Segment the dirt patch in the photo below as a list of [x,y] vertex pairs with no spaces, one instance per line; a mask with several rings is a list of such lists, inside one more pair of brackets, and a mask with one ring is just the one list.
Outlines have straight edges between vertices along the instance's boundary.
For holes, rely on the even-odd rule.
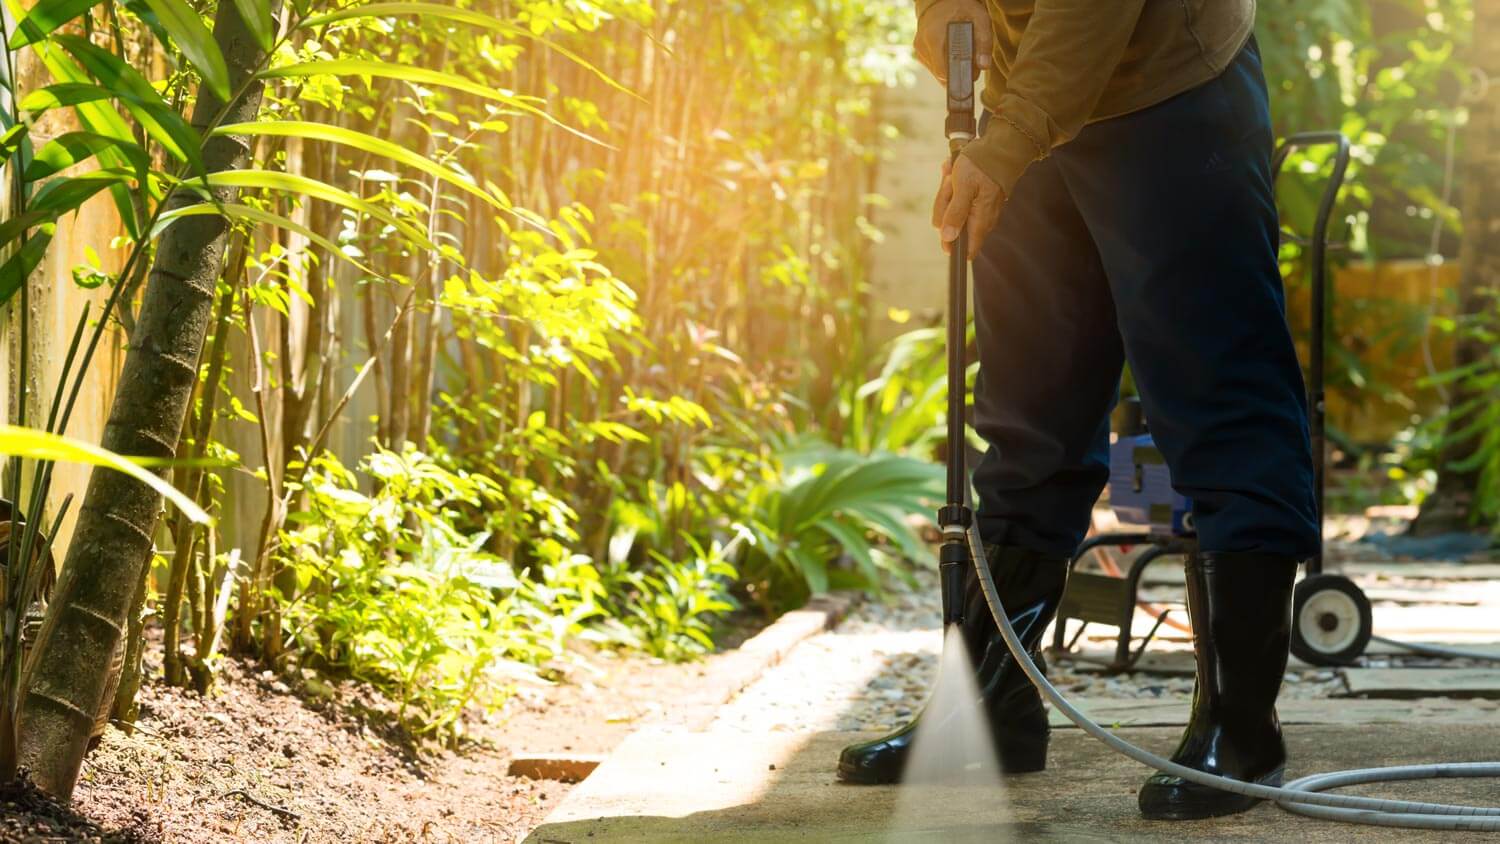
[[[249,662],[227,660],[218,688],[209,697],[151,682],[142,689],[140,727],[130,735],[112,726],[86,762],[72,807],[64,807],[25,787],[0,793],[0,841],[203,842],[507,842],[519,840],[542,820],[572,786],[507,776],[508,760],[518,752],[604,753],[645,722],[686,718],[681,705],[719,656],[688,665],[598,651],[580,651],[552,667],[564,679],[553,685],[523,687],[501,712],[477,722],[456,751],[413,747],[390,727],[390,703],[353,684],[339,684],[315,697]],[[159,675],[158,650],[146,657],[154,676]]]
[[144,839],[131,829],[107,831],[100,825],[38,791],[25,781],[0,788],[0,840],[24,842],[53,842],[57,841],[100,842],[104,844],[136,844]]

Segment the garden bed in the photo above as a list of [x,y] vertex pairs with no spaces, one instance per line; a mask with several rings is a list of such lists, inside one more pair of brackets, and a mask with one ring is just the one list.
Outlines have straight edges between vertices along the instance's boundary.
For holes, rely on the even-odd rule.
[[[607,752],[646,721],[683,722],[698,716],[689,702],[701,696],[705,679],[739,658],[740,650],[729,650],[697,662],[673,664],[647,657],[599,651],[575,651],[554,667],[564,678],[553,685],[520,687],[501,712],[477,721],[456,751],[416,747],[393,727],[393,705],[356,684],[293,688],[286,680],[245,661],[226,660],[216,692],[206,697],[152,682],[142,688],[140,725],[132,736],[112,725],[86,760],[73,805],[65,808],[26,788],[0,794],[0,841],[344,842],[510,842],[526,835],[571,788],[569,784],[507,775],[510,760],[518,754],[540,752],[587,757]],[[147,669],[159,677],[159,636],[154,636]],[[735,645],[755,630],[746,628],[727,637]]]

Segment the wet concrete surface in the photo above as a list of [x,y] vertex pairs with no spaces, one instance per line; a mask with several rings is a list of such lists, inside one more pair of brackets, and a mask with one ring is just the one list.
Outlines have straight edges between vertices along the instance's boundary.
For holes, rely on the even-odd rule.
[[[631,738],[526,840],[535,844],[582,844],[586,842],[696,842],[857,841],[883,842],[1118,841],[1208,840],[1215,841],[1453,841],[1461,834],[1358,827],[1307,819],[1264,804],[1243,815],[1204,821],[1168,823],[1143,821],[1136,813],[1135,793],[1148,771],[1110,752],[1077,730],[1056,731],[1047,772],[1006,778],[1002,789],[926,786],[915,797],[896,786],[851,786],[838,783],[832,773],[840,747],[871,734],[840,732],[754,735],[719,729],[703,733],[641,732]],[[1290,778],[1328,770],[1434,761],[1483,761],[1500,759],[1500,723],[1490,717],[1471,723],[1413,721],[1406,724],[1289,725]],[[1500,783],[1488,780],[1448,780],[1361,787],[1347,792],[1478,805],[1500,802]],[[1122,728],[1123,736],[1159,753],[1169,753],[1180,731],[1174,727]]]

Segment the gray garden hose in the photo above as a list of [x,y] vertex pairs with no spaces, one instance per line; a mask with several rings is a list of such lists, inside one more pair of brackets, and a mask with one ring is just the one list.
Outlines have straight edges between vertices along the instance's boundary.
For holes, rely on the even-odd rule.
[[1312,775],[1278,787],[1255,784],[1218,776],[1178,764],[1129,743],[1088,718],[1051,684],[1029,656],[1010,623],[998,593],[977,527],[971,525],[966,533],[984,598],[1013,657],[1042,696],[1078,727],[1117,752],[1154,769],[1207,787],[1272,801],[1288,811],[1322,819],[1390,827],[1447,830],[1500,831],[1500,807],[1478,807],[1320,793],[1326,789],[1369,783],[1435,778],[1468,777],[1500,777],[1500,762],[1444,763],[1360,769]]

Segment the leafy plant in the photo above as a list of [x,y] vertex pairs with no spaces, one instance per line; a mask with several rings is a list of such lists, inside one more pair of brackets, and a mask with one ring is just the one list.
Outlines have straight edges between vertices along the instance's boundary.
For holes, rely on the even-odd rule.
[[[865,455],[811,440],[795,442],[777,458],[783,472],[776,480],[751,495],[755,513],[749,527],[753,540],[740,567],[742,578],[753,597],[767,607],[795,605],[811,594],[834,588],[879,589],[884,575],[902,576],[909,561],[925,558],[926,550],[909,521],[942,495],[941,472],[936,464],[892,454]],[[895,553],[877,545],[877,540],[887,544]]]
[[[303,490],[308,508],[291,515],[282,544],[285,565],[294,574],[295,590],[285,593],[272,586],[270,596],[280,604],[283,630],[312,667],[343,673],[382,689],[400,704],[398,718],[413,734],[455,735],[465,707],[493,708],[505,699],[501,679],[533,674],[520,666],[538,662],[554,653],[555,643],[545,630],[529,630],[526,617],[511,612],[524,587],[506,562],[482,550],[484,536],[466,537],[453,530],[457,508],[495,506],[504,496],[488,478],[450,470],[409,446],[402,454],[378,449],[354,472],[326,453],[315,460]],[[361,480],[376,487],[370,495],[360,491]]]
[[[868,381],[846,383],[840,403],[845,444],[855,451],[931,455],[944,438],[947,394],[947,367],[944,330],[939,328],[921,328],[893,337],[886,345],[880,371]],[[979,364],[973,362],[967,374],[967,381],[972,385]]]
[[[124,378],[115,406],[155,408],[130,435],[178,459],[177,483],[206,512],[252,497],[265,515],[198,530],[181,513],[165,532],[141,489],[106,497],[135,509],[89,520],[164,551],[165,582],[118,541],[78,545],[77,582],[112,584],[110,608],[138,656],[142,605],[152,600],[166,627],[168,682],[206,684],[222,629],[234,648],[276,667],[313,663],[373,682],[404,702],[412,729],[452,736],[463,708],[503,696],[503,679],[549,659],[582,632],[677,660],[709,648],[732,594],[757,514],[782,490],[779,440],[797,429],[838,431],[844,384],[864,377],[865,276],[880,200],[867,192],[888,132],[877,107],[881,89],[907,76],[910,6],[897,0],[757,3],[726,19],[716,6],[648,0],[477,0],[473,4],[242,0],[199,7],[173,0],[117,4],[39,0],[8,34],[10,106],[0,137],[15,193],[0,238],[0,301],[14,294],[27,314],[28,273],[67,252],[59,220],[91,201],[112,203],[121,228],[86,244],[75,282],[105,291],[105,308],[80,316],[72,373],[97,367],[102,341],[116,325],[129,334],[127,361],[149,361],[151,376]],[[843,549],[865,584],[884,528],[852,510],[818,526],[766,524],[778,566],[823,542]],[[68,668],[70,702],[87,709],[109,642]],[[45,467],[23,496],[18,466],[7,479],[28,525],[39,525],[50,494]],[[372,392],[376,451],[359,460],[365,433],[343,436],[344,415]],[[46,428],[64,432],[83,380],[59,383]],[[66,792],[78,759],[58,741],[44,786]],[[926,444],[916,425],[868,438],[863,450]],[[756,601],[785,607],[807,591],[799,578],[781,595],[760,575]],[[25,52],[44,73],[15,73]]]
[[690,550],[689,559],[678,561],[652,550],[650,564],[641,568],[616,568],[606,575],[607,610],[597,628],[605,634],[605,640],[672,661],[693,658],[714,649],[713,635],[716,621],[737,606],[730,592],[738,572],[728,559],[738,541],[724,545],[714,542],[707,549],[690,537],[685,540]]
[[[1410,434],[1411,441],[1397,445],[1409,457],[1402,469],[1403,474],[1432,476],[1416,490],[1415,500],[1421,501],[1432,489],[1431,480],[1443,471],[1472,478],[1472,500],[1465,502],[1468,518],[1476,524],[1500,526],[1500,400],[1500,308],[1496,290],[1483,291],[1484,306],[1460,318],[1453,328],[1455,335],[1483,352],[1477,360],[1451,368],[1424,381],[1425,385],[1461,390],[1465,400],[1455,402],[1440,413],[1424,420]],[[1451,529],[1466,527],[1460,524],[1445,526]],[[1451,459],[1452,454],[1465,455],[1460,459]]]

